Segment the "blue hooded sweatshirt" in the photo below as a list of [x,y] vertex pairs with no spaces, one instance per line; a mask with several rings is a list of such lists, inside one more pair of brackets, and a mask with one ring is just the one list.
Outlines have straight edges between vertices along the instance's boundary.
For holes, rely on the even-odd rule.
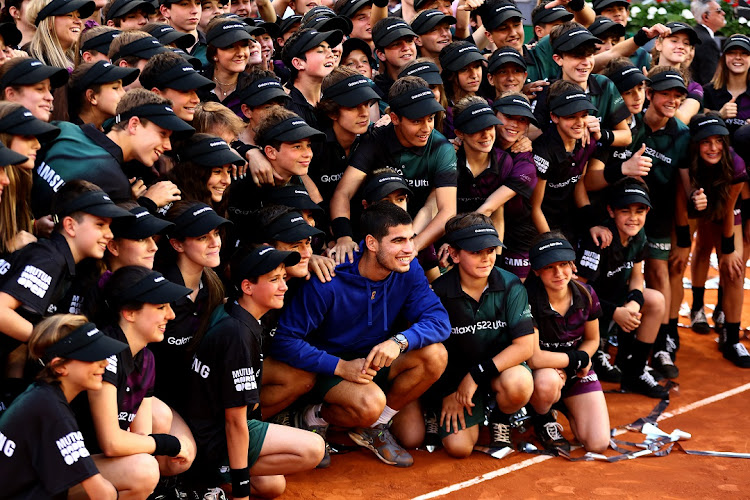
[[308,281],[298,292],[281,315],[272,344],[271,355],[278,360],[305,371],[333,375],[341,355],[349,359],[367,356],[371,348],[398,333],[391,330],[399,315],[407,320],[411,326],[402,332],[408,340],[410,350],[418,349],[434,343],[444,341],[450,335],[450,324],[447,312],[429,285],[422,269],[416,260],[412,261],[408,273],[391,272],[383,281],[373,281],[360,275],[358,266],[362,253],[354,254],[354,262],[341,264],[336,269],[336,274],[330,282],[323,283],[315,279]]

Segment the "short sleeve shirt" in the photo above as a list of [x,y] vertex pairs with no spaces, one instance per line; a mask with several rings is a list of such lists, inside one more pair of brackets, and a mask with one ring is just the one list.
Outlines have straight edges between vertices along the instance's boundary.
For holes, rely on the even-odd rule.
[[[734,118],[726,118],[724,121],[730,132],[730,137],[732,137],[738,128],[746,124],[748,119],[750,119],[750,88],[747,89],[734,100],[737,105],[737,116]],[[706,109],[718,112],[725,104],[731,100],[732,96],[725,86],[719,89],[714,88],[713,83],[708,83],[703,87],[704,91],[704,105]]]
[[529,152],[522,153],[509,153],[513,159],[513,171],[517,180],[523,184],[514,183],[507,185],[518,194],[504,204],[504,220],[513,221],[513,224],[506,224],[503,242],[509,251],[522,253],[527,251],[533,239],[538,233],[531,219],[531,210],[530,199],[537,182],[537,174],[533,154]]
[[313,157],[310,164],[308,175],[318,189],[323,199],[326,210],[341,177],[349,164],[349,159],[356,150],[362,138],[368,135],[358,136],[351,146],[349,156],[338,142],[333,129],[329,127],[324,130],[326,137],[325,141],[312,144],[313,152]]
[[434,281],[432,286],[448,313],[451,326],[451,334],[444,344],[449,354],[448,366],[439,384],[445,389],[444,395],[454,391],[471,366],[477,363],[493,357],[511,344],[513,340],[533,333],[533,324],[526,291],[518,278],[510,272],[495,267],[490,274],[487,287],[478,302],[464,292],[461,286],[458,266]]
[[413,217],[423,206],[432,189],[444,187],[453,187],[457,186],[456,157],[455,150],[450,142],[439,132],[433,130],[425,147],[408,148],[401,145],[396,134],[393,123],[374,130],[369,137],[363,139],[358,148],[351,158],[351,166],[367,174],[383,167],[391,167],[404,177],[414,194],[413,200],[409,204],[409,211]]
[[190,389],[191,398],[184,415],[193,433],[199,450],[203,449],[209,459],[217,459],[227,454],[224,409],[247,406],[249,414],[254,405],[260,402],[260,394],[262,363],[262,328],[258,321],[235,301],[218,307],[212,315],[209,328],[197,349],[192,361],[192,365],[187,382]]
[[66,499],[68,489],[99,473],[89,453],[73,413],[61,389],[45,383],[38,382],[33,384],[13,402],[0,418],[0,483],[3,489],[2,497],[8,499]]

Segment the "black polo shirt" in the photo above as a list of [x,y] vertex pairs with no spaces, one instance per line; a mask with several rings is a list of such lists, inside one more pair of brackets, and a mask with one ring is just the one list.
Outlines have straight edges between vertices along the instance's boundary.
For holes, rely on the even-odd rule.
[[526,290],[520,280],[513,273],[494,267],[488,279],[488,285],[478,302],[462,290],[458,266],[455,267],[434,281],[432,285],[434,291],[447,311],[451,326],[451,334],[444,344],[449,354],[448,366],[438,383],[444,396],[454,392],[463,378],[472,366],[492,358],[510,345],[513,340],[533,333],[533,325]]
[[73,413],[61,389],[42,382],[35,382],[26,389],[0,417],[0,483],[2,487],[2,497],[9,499],[67,499],[68,489],[97,474],[98,470],[86,446]]
[[192,431],[200,454],[211,462],[227,456],[227,445],[225,427],[225,409],[248,406],[248,418],[260,418],[259,411],[252,412],[253,405],[260,402],[260,393],[262,362],[262,329],[259,321],[236,302],[229,302],[218,307],[213,313],[209,328],[197,349],[192,361],[192,368],[186,381],[191,395],[184,416]]
[[[728,118],[724,120],[730,132],[730,139],[738,128],[746,124],[748,119],[750,119],[750,87],[746,91],[739,95],[735,101],[737,105],[737,116],[734,118]],[[708,83],[703,87],[704,91],[703,102],[706,109],[718,112],[725,104],[731,100],[732,96],[727,89],[726,86],[719,89],[714,88],[713,83]]]
[[351,146],[349,156],[344,149],[338,142],[332,127],[328,127],[323,130],[326,137],[324,142],[316,142],[312,143],[313,155],[309,168],[308,175],[317,187],[323,199],[323,208],[328,211],[331,198],[345,170],[349,164],[349,160],[358,147],[363,137],[369,136],[369,132],[357,137]]
[[315,107],[310,103],[309,103],[300,90],[295,87],[293,83],[288,83],[289,95],[291,97],[291,101],[287,101],[287,108],[303,118],[308,125],[314,128],[319,129],[317,117],[315,114]]
[[[380,91],[381,95],[383,96],[383,100],[387,101],[390,89],[395,82],[388,74],[387,72],[383,72],[373,77],[373,81]],[[383,70],[385,70],[385,63],[381,63],[383,64]]]

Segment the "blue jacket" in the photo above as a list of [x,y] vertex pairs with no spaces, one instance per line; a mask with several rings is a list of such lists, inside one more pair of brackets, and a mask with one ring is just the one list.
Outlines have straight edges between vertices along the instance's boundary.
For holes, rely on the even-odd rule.
[[450,323],[446,310],[431,289],[420,265],[414,259],[407,273],[392,273],[383,281],[372,281],[359,274],[358,266],[361,253],[355,253],[354,262],[339,265],[331,282],[325,283],[313,278],[303,286],[282,313],[271,347],[271,355],[278,360],[305,371],[333,375],[340,356],[349,359],[366,356],[374,346],[400,332],[392,330],[398,316],[405,318],[411,326],[402,331],[409,343],[409,350],[418,349],[446,339],[450,333]]

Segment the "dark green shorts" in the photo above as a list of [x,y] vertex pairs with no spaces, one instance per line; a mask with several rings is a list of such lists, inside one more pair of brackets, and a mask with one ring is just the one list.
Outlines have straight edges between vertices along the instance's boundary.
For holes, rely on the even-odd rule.
[[266,422],[255,420],[247,420],[247,425],[249,433],[248,465],[251,469],[257,461],[259,457],[269,426],[270,425]]
[[[323,401],[327,393],[344,379],[338,376],[332,375],[318,374],[313,388],[309,393],[309,400],[314,403],[319,403]],[[382,367],[373,379],[373,383],[377,384],[385,393],[390,386],[388,379],[390,371],[390,367]],[[346,353],[339,356],[342,360],[348,361],[364,356]]]
[[658,260],[667,261],[672,247],[671,237],[659,237],[647,236],[648,258]]

